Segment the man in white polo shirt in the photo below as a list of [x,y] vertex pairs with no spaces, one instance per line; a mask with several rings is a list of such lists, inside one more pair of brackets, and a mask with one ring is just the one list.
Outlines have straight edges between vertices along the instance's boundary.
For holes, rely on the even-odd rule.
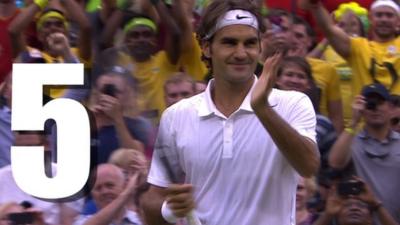
[[212,67],[213,77],[205,92],[175,104],[166,110],[162,117],[148,180],[151,185],[150,189],[141,201],[148,224],[164,224],[173,223],[178,219],[195,214],[204,225],[289,225],[295,223],[294,215],[296,187],[299,175],[307,177],[312,175],[317,171],[319,164],[319,156],[315,142],[315,114],[310,100],[303,94],[292,91],[282,91],[273,89],[275,72],[282,56],[276,55],[266,60],[263,73],[258,81],[254,73],[261,52],[260,35],[265,29],[261,22],[257,9],[247,1],[243,4],[229,1],[213,1],[205,11],[198,34],[201,40],[204,56]]

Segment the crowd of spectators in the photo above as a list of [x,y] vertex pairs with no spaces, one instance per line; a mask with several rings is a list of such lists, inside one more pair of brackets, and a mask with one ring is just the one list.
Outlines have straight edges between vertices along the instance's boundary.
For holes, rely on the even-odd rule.
[[[202,43],[196,39],[197,26],[202,17],[202,9],[211,1],[243,1],[247,4],[258,4],[267,30],[261,36],[262,56],[254,73],[260,76],[265,59],[279,52],[284,56],[279,66],[275,88],[287,91],[303,92],[310,98],[317,116],[317,142],[321,157],[320,171],[311,178],[301,178],[297,190],[296,225],[400,225],[400,197],[396,194],[400,187],[400,82],[400,7],[398,2],[390,0],[375,0],[368,9],[355,2],[342,3],[334,12],[327,12],[323,1],[299,0],[297,5],[314,17],[316,24],[312,26],[300,15],[282,9],[268,8],[268,1],[246,0],[174,0],[170,1],[150,0],[27,0],[23,1],[0,0],[0,225],[13,224],[11,215],[31,215],[31,224],[67,225],[74,224],[148,224],[141,208],[141,197],[149,188],[146,179],[161,116],[164,110],[182,99],[202,93],[212,77],[211,65],[202,52]],[[11,175],[10,145],[45,145],[49,153],[48,167],[50,171],[56,158],[55,132],[36,133],[11,132],[12,94],[12,63],[84,63],[85,84],[80,88],[45,86],[43,98],[45,102],[61,97],[74,99],[84,104],[93,117],[91,145],[91,168],[97,168],[91,175],[91,186],[85,198],[69,202],[48,202],[28,195],[18,188]],[[317,30],[323,34],[322,39],[315,34]]]

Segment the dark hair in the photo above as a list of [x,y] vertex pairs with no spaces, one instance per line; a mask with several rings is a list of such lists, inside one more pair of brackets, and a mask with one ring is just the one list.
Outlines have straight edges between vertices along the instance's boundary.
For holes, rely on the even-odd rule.
[[287,17],[287,18],[291,23],[292,18],[292,14],[287,11],[283,9],[277,8],[271,8],[273,9],[269,9],[267,15],[268,18],[275,17]]
[[296,15],[292,15],[292,24],[295,25],[303,25],[305,28],[307,34],[312,41],[312,44],[311,49],[315,43],[315,40],[316,34],[314,30],[307,21],[300,17]]
[[300,67],[306,74],[308,79],[311,83],[315,83],[314,79],[312,76],[312,72],[310,64],[307,61],[304,57],[296,56],[287,56],[283,58],[281,63],[277,72],[277,74],[279,77],[282,73],[284,68],[286,68],[290,65],[294,65],[293,64]]
[[139,91],[138,90],[138,86],[137,81],[134,77],[133,78],[129,70],[125,69],[124,67],[118,66],[111,66],[109,67],[103,68],[98,76],[99,77],[96,77],[94,81],[94,85],[96,85],[97,80],[101,77],[106,76],[114,76],[122,78],[129,87],[135,92]]
[[[196,32],[198,41],[201,45],[206,41],[212,42],[214,36],[208,37],[209,32],[214,29],[219,19],[227,12],[231,10],[241,9],[247,11],[251,13],[256,17],[258,24],[260,33],[264,33],[266,29],[263,20],[256,3],[252,0],[213,0],[204,10]],[[211,60],[202,54],[201,58],[206,64],[210,71],[212,70]]]
[[254,15],[257,19],[259,26],[259,30],[261,33],[265,32],[265,26],[256,4],[253,0],[213,0],[207,7],[204,11],[197,30],[197,36],[200,42],[203,42],[209,33],[216,25],[219,19],[227,12],[231,10],[239,9],[243,10],[248,11]]
[[319,106],[321,90],[320,89],[317,85],[312,75],[312,71],[310,65],[304,57],[294,56],[287,56],[283,58],[281,63],[277,72],[277,77],[281,76],[283,70],[291,65],[295,65],[299,67],[305,72],[310,85],[310,89],[305,92],[304,94],[306,94],[310,99],[313,105],[316,112],[319,112]]

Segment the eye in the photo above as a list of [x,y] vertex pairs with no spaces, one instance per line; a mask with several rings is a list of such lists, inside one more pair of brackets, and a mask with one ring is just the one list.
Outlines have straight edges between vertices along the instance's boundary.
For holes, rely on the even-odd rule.
[[221,40],[221,44],[231,46],[233,46],[237,44],[237,40],[229,38],[224,38]]
[[250,39],[252,40],[248,40],[244,43],[246,47],[254,47],[258,46],[258,39]]

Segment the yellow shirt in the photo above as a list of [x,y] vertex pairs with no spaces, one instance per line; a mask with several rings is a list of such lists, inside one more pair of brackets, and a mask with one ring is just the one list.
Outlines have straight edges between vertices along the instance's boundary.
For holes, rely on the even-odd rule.
[[339,88],[339,79],[335,69],[332,65],[324,61],[318,59],[312,58],[306,58],[311,67],[313,77],[317,85],[321,90],[320,102],[319,107],[320,113],[328,117],[328,103],[333,101],[337,101],[341,99]]
[[[40,53],[46,63],[64,63],[64,59],[61,57],[54,57],[47,53],[48,52],[40,51],[40,50],[29,47],[28,46],[28,50],[30,53],[35,52],[34,54]],[[53,86],[50,88],[45,88],[44,91],[46,94],[53,98],[57,98],[62,96],[65,94],[66,88],[64,85],[56,85],[58,86]],[[84,64],[85,69],[87,69],[91,68],[91,61],[87,61],[81,58],[80,56],[79,49],[77,48],[71,48],[72,53],[76,56],[78,56],[79,61]]]
[[176,65],[170,64],[166,51],[160,51],[149,60],[145,62],[135,62],[133,58],[123,52],[119,52],[118,64],[131,71],[132,76],[137,80],[139,89],[138,94],[138,103],[141,111],[156,124],[158,124],[161,115],[165,108],[166,108],[164,94],[164,85],[165,81],[179,71],[184,71],[194,78],[196,80],[203,80],[203,79],[207,73],[207,69],[205,65],[201,60],[201,51],[200,47],[197,43],[197,40],[193,39],[196,43],[192,51],[185,51],[180,57]]
[[353,93],[355,95],[361,92],[363,86],[373,83],[373,78],[369,71],[371,67],[371,60],[373,57],[376,61],[375,68],[376,79],[387,88],[392,94],[400,94],[400,80],[394,83],[391,75],[388,70],[383,64],[386,62],[391,63],[396,71],[400,74],[400,38],[396,38],[391,41],[383,43],[379,43],[374,41],[370,41],[364,38],[351,38],[351,46],[350,55],[347,60],[354,74],[352,81]]
[[340,90],[342,102],[343,110],[343,115],[346,126],[350,122],[352,115],[352,106],[351,108],[352,102],[352,89],[351,85],[352,73],[351,69],[345,60],[338,54],[334,50],[331,46],[328,46],[324,52],[324,58],[327,62],[332,64],[335,68],[338,75],[339,75],[340,85]]

